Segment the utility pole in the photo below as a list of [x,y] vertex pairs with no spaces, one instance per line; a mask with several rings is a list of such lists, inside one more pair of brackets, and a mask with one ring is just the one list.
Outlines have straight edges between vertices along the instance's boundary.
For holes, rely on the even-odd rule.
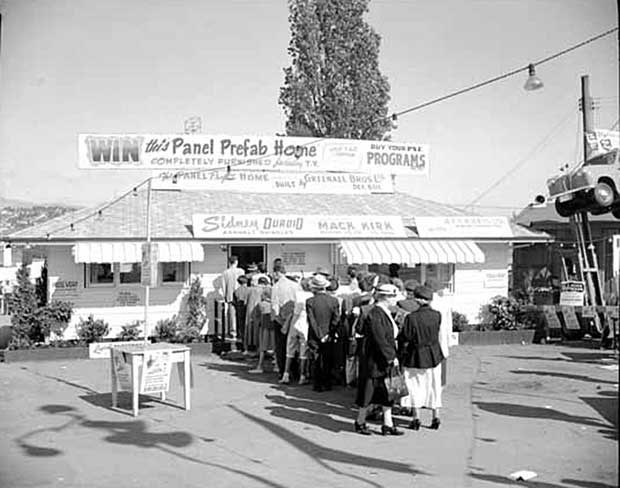
[[[594,306],[596,311],[594,315],[595,325],[599,332],[603,330],[601,317],[605,317],[605,314],[598,315],[598,307],[605,305],[598,269],[598,264],[587,211],[580,211],[571,220],[574,225],[580,257],[581,270],[583,278],[586,283],[588,294],[588,300],[591,306]],[[593,130],[592,114],[593,110],[589,87],[589,76],[585,75],[581,77],[581,104],[583,127],[583,149],[584,165],[587,161],[589,156],[589,146],[587,140],[587,134]]]

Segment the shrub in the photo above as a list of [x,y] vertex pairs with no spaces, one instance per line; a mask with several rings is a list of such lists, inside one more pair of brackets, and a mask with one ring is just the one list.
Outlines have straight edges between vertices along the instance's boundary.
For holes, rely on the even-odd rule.
[[467,317],[463,314],[456,311],[452,311],[452,332],[462,332],[469,329],[469,323]]
[[178,322],[177,316],[176,315],[171,318],[163,319],[158,321],[155,328],[155,336],[159,338],[160,340],[168,342],[174,342],[176,338],[179,327]]
[[118,336],[119,339],[125,341],[130,341],[139,339],[141,335],[142,329],[142,322],[138,321],[134,321],[133,323],[122,326],[122,329]]
[[191,285],[188,296],[188,312],[185,324],[187,328],[192,329],[197,328],[199,332],[205,323],[207,316],[206,309],[207,305],[200,279],[196,278]]
[[59,300],[55,300],[50,303],[38,309],[37,314],[40,329],[45,337],[57,337],[62,336],[70,321],[73,313],[73,304],[69,302],[64,302]]
[[510,330],[517,329],[517,314],[519,310],[519,306],[516,300],[510,297],[494,296],[488,304],[483,305],[479,315],[483,326],[490,325],[493,330]]
[[101,319],[95,320],[92,314],[85,320],[81,319],[77,327],[77,334],[80,341],[87,344],[94,342],[98,342],[109,333],[109,325]]

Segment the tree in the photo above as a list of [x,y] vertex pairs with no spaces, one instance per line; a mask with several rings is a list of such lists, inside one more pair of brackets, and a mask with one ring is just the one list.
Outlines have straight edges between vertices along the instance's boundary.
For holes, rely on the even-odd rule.
[[376,140],[382,138],[391,128],[391,121],[387,116],[387,104],[390,98],[387,78],[380,73],[378,59],[380,37],[363,19],[370,0],[289,0],[291,35],[288,51],[292,59],[291,66],[286,68],[284,85],[280,91],[279,103],[283,106],[286,117],[286,131],[289,136],[327,137]]
[[42,340],[43,336],[39,326],[38,315],[38,302],[34,284],[30,280],[29,268],[24,264],[22,264],[16,274],[17,285],[9,298],[9,306],[11,313],[12,337],[11,342],[17,347],[26,347],[33,342]]

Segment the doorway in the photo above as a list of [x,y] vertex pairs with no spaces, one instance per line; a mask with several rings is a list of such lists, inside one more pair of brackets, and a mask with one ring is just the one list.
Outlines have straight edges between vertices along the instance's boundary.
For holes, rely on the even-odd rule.
[[265,245],[229,245],[229,256],[235,255],[239,258],[238,266],[246,271],[250,264],[257,264],[261,262],[265,263]]

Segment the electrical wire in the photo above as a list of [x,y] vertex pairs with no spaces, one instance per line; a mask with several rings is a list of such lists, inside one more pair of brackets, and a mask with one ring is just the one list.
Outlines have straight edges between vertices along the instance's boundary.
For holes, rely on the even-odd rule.
[[[394,113],[371,122],[371,127],[374,123],[389,119],[395,120],[401,116],[410,113],[440,102],[510,77],[529,69],[529,63],[528,65],[511,71],[476,84],[456,91],[443,96],[403,110]],[[67,225],[58,228],[47,233],[47,239],[54,233],[59,232],[67,228],[74,228],[75,225],[85,220],[101,213],[115,204],[119,201],[127,196],[153,179],[152,175],[124,194],[91,213]],[[532,64],[535,66],[541,65],[588,44],[607,36],[617,31],[619,27],[615,27],[588,39],[542,59]],[[191,171],[215,171],[224,169],[228,170],[232,167],[246,164],[245,162],[241,162],[216,168],[212,168],[192,169]],[[301,147],[317,143],[324,138],[320,138],[301,145]],[[267,155],[254,159],[257,160],[275,155]],[[484,194],[472,201],[472,204],[479,200]],[[177,174],[181,173],[184,170],[180,170]]]
[[573,109],[571,109],[569,113],[546,135],[544,136],[542,140],[538,142],[530,152],[484,191],[471,201],[469,205],[473,205],[480,200],[498,186],[509,176],[513,174],[518,169],[530,160],[532,156],[545,146],[565,124],[573,114]]
[[[443,96],[406,109],[395,113],[389,117],[398,117],[454,97],[510,77],[528,70],[529,65],[521,67],[471,86],[464,88]],[[611,34],[618,31],[618,26],[570,47],[551,55],[531,64],[535,66],[539,66],[586,45]],[[385,117],[377,121],[380,121],[389,118]]]

